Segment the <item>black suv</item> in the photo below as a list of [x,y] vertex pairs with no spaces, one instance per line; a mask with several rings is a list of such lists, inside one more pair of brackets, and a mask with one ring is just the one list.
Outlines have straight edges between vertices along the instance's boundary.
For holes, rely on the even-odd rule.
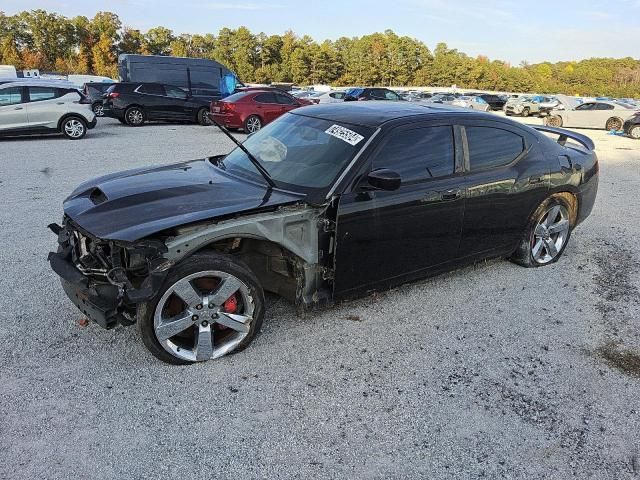
[[83,87],[83,92],[86,97],[90,99],[92,107],[93,112],[99,117],[104,116],[103,111],[103,97],[108,88],[115,84],[111,82],[86,82]]
[[103,112],[104,116],[115,118],[121,122],[133,126],[141,126],[144,122],[157,120],[164,121],[188,121],[206,125],[211,123],[208,116],[210,99],[192,96],[180,87],[156,83],[124,82],[110,86],[104,95],[103,106]]

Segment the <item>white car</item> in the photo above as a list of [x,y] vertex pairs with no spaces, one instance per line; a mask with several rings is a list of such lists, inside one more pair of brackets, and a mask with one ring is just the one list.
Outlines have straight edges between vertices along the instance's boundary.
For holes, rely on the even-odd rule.
[[347,92],[340,90],[330,90],[332,91],[325,92],[320,95],[316,97],[319,101],[318,103],[322,104],[331,103],[339,103],[343,102]]
[[555,109],[551,111],[545,121],[546,125],[557,127],[593,128],[618,131],[623,129],[624,122],[638,112],[638,108],[616,101],[595,101],[583,103],[577,106],[559,95],[558,97],[560,101],[564,106],[563,110]]
[[485,112],[491,111],[491,107],[485,100],[480,97],[474,96],[460,96],[451,102],[451,105],[463,107]]
[[96,127],[96,116],[91,108],[91,102],[76,88],[64,82],[41,80],[26,80],[7,83],[0,85],[0,136],[10,136],[53,133],[61,133],[69,139],[75,140],[83,138],[88,130]]

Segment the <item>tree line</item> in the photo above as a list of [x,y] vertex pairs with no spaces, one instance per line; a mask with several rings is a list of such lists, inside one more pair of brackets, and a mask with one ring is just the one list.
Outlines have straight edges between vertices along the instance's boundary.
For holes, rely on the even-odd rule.
[[579,61],[513,65],[483,56],[471,57],[440,42],[432,51],[421,41],[405,36],[399,36],[390,30],[359,37],[346,37],[318,42],[307,35],[300,36],[291,31],[278,35],[255,34],[245,27],[235,29],[223,28],[216,34],[177,34],[161,25],[144,32],[124,26],[116,13],[100,12],[90,19],[83,16],[70,18],[43,10],[32,10],[9,16],[0,11],[0,63],[14,65],[19,69],[37,69],[61,73],[95,74],[117,78],[117,56],[121,53],[133,53],[207,58],[219,61],[235,72],[243,82],[292,82],[302,85],[318,84],[396,86],[435,86],[506,91],[640,97],[640,60],[629,58],[595,58]]

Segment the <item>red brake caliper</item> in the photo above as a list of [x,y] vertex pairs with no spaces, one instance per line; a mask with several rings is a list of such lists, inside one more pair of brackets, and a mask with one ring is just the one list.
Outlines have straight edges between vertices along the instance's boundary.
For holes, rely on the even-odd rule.
[[224,302],[222,310],[227,313],[236,313],[238,306],[238,302],[236,296],[236,294],[234,294],[230,297]]

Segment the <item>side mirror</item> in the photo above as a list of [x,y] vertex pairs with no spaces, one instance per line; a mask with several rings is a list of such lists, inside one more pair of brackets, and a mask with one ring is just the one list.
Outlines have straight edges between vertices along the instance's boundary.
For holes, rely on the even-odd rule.
[[388,169],[383,168],[371,171],[367,177],[368,184],[377,189],[388,191],[397,190],[401,184],[401,178],[399,174]]

